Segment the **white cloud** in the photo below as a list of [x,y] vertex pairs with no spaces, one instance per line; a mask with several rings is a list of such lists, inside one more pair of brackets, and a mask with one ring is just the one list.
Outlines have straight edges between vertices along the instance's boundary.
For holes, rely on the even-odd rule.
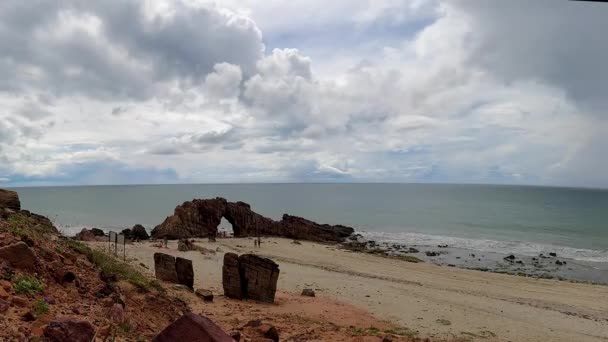
[[[598,7],[583,10],[580,4],[564,3],[547,8],[521,1],[495,6],[465,1],[308,2],[304,3],[236,1],[215,5],[205,1],[111,1],[100,3],[58,1],[33,9],[11,0],[0,14],[0,177],[11,183],[66,183],[72,174],[76,182],[134,182],[138,172],[149,182],[335,181],[418,181],[483,182],[607,186],[602,155],[608,126],[603,115],[606,104],[600,90],[606,87],[603,63],[608,50],[597,44],[599,27],[608,28],[602,19],[608,10]],[[557,24],[568,17],[577,35]]]

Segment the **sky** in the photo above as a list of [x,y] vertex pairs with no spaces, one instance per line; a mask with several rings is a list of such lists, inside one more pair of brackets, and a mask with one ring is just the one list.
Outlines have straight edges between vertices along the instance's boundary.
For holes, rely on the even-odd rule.
[[66,0],[0,1],[0,186],[189,183],[321,182],[426,182],[519,184],[594,187],[608,187],[608,66],[608,4],[543,0],[534,1],[404,0],[283,1],[229,0],[115,0],[93,1]]

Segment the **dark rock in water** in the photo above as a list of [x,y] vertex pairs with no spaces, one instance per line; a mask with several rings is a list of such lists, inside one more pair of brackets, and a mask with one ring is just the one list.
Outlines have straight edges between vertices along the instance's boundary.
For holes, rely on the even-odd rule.
[[150,237],[145,228],[141,225],[137,224],[131,230],[131,239],[136,240],[149,240]]
[[197,289],[195,292],[196,295],[202,299],[203,299],[204,302],[213,302],[214,296],[212,292],[213,291],[202,289]]
[[35,255],[25,242],[21,241],[7,246],[5,246],[0,248],[0,259],[3,259],[9,263],[12,267],[32,270],[37,262],[37,259]]
[[165,238],[174,239],[198,237],[208,237],[213,238],[217,235],[218,227],[222,218],[226,218],[232,225],[235,237],[255,236],[259,234],[264,235],[285,237],[294,239],[327,242],[340,242],[354,233],[354,228],[338,225],[333,226],[319,224],[302,218],[285,214],[281,221],[275,221],[252,211],[249,204],[242,202],[229,202],[219,197],[214,199],[196,200],[186,202],[175,208],[174,215],[169,217],[152,231],[152,237],[157,238]]
[[558,265],[563,265],[566,263],[559,260],[556,260],[555,264]]
[[551,252],[548,254],[552,257],[557,257],[557,254],[555,252]]
[[523,265],[524,264],[522,260],[519,260],[515,262],[518,264],[522,264]]
[[446,266],[451,267],[455,267],[457,266],[453,264],[449,264]]
[[430,257],[439,256],[440,254],[440,253],[432,251],[427,251],[425,252],[426,256]]
[[301,294],[302,296],[315,297],[315,291],[312,289],[306,288],[308,289],[303,289],[302,293]]
[[101,236],[105,236],[105,232],[102,230],[98,228],[93,228],[90,230],[93,235],[98,237]]
[[67,341],[74,342],[88,342],[92,341],[95,335],[95,329],[88,321],[81,321],[69,318],[57,318],[49,323],[44,330],[45,341],[56,342],[63,342]]
[[419,253],[419,250],[415,248],[410,247],[408,250],[409,253]]
[[441,248],[448,248],[448,245],[446,244],[442,245],[439,245],[436,247]]
[[155,275],[157,279],[174,283],[179,283],[178,276],[176,270],[176,261],[174,257],[170,255],[162,253],[154,253]]
[[175,268],[177,275],[179,284],[183,284],[193,290],[194,276],[192,261],[181,257],[176,257],[175,262]]
[[223,274],[222,274],[224,293],[227,297],[239,299],[250,299],[273,303],[276,290],[276,286],[279,274],[279,270],[278,266],[274,261],[251,254],[246,254],[239,256],[233,253],[226,253],[224,257]]
[[509,255],[503,258],[504,260],[511,261],[515,260],[517,258],[512,254],[510,255]]
[[234,342],[233,338],[227,334],[218,326],[206,317],[190,313],[184,315],[168,326],[158,335],[151,341],[156,342],[172,342],[177,341],[200,342]]
[[475,258],[477,256],[474,254],[470,254],[471,257]]

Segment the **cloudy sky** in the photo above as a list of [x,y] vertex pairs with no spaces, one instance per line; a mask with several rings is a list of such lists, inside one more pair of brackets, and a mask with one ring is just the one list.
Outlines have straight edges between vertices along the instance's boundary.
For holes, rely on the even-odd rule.
[[429,182],[492,183],[608,187],[608,37],[608,4],[560,1],[379,0],[307,1],[106,0],[102,1],[54,0],[5,0],[0,2],[0,186],[87,184],[271,182]]

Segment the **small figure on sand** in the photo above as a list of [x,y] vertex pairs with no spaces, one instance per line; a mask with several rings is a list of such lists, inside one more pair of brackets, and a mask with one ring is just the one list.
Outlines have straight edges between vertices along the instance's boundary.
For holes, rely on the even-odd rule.
[[165,236],[165,238],[163,238],[163,242],[164,248],[168,248],[168,240]]

